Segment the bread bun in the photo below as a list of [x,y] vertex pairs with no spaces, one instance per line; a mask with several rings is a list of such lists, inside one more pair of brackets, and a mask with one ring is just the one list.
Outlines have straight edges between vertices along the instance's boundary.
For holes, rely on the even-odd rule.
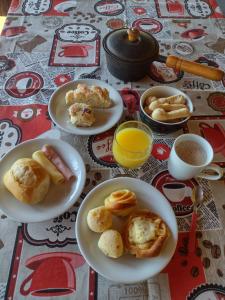
[[130,191],[127,189],[121,189],[110,194],[105,200],[105,207],[109,210],[114,214],[118,216],[126,216],[132,212],[135,207],[137,203],[137,201],[135,193]]
[[102,233],[98,242],[98,246],[101,251],[107,256],[111,257],[112,258],[117,258],[123,255],[123,243],[121,235],[118,231],[111,229],[109,230],[107,230]]
[[166,239],[167,239],[169,235],[169,231],[167,226],[163,220],[157,215],[153,213],[148,210],[138,210],[130,215],[124,229],[124,239],[125,245],[129,253],[134,254],[137,258],[150,257],[158,256],[162,248]]
[[24,203],[29,204],[34,204],[42,201],[45,197],[49,189],[50,182],[50,178],[48,174],[35,160],[28,158],[23,158],[18,160],[17,160],[5,174],[3,178],[3,182],[5,186],[15,197],[17,199]]
[[104,206],[100,206],[90,210],[88,213],[87,218],[87,223],[90,229],[95,232],[100,233],[108,229],[112,226],[112,215]]

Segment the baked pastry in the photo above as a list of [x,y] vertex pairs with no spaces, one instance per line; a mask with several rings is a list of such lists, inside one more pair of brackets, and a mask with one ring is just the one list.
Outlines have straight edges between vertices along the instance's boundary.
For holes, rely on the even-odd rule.
[[105,202],[105,207],[109,210],[114,214],[118,216],[126,216],[132,212],[136,206],[137,202],[137,199],[135,193],[130,191],[127,189],[121,189],[123,190],[119,190],[112,193],[105,199],[104,204]]
[[41,165],[34,160],[29,158],[22,158],[13,163],[11,167],[5,174],[3,178],[3,182],[5,186],[15,197],[17,199],[24,203],[29,204],[34,204],[42,201],[45,197],[49,189],[50,182],[50,178],[48,173],[43,169]]
[[151,257],[158,256],[165,242],[169,235],[169,231],[167,226],[165,222],[157,215],[148,210],[138,210],[130,215],[128,220],[124,228],[124,239],[125,245],[129,253],[134,255],[138,258]]
[[88,213],[87,218],[87,223],[90,229],[95,232],[100,233],[108,229],[112,226],[112,215],[104,206],[100,206],[90,210]]
[[107,230],[102,233],[98,242],[98,246],[101,251],[107,256],[111,257],[112,258],[119,258],[123,253],[123,243],[121,235],[118,231],[112,229],[108,229],[110,230]]
[[68,105],[70,105],[74,103],[84,103],[90,105],[95,108],[107,108],[111,106],[111,101],[109,97],[109,93],[107,89],[106,88],[102,88],[98,86],[93,86],[89,87],[85,84],[78,84],[76,89],[75,90],[71,90],[67,92],[65,97],[67,106]]
[[88,127],[92,126],[95,121],[95,119],[93,111],[91,106],[83,103],[74,103],[76,104],[72,104],[69,108],[69,114],[71,123],[76,126],[84,127]]

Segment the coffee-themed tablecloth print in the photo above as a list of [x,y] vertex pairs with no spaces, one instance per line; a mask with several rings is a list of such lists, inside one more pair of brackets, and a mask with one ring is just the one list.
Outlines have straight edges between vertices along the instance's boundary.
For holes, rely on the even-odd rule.
[[[167,171],[167,161],[174,139],[182,133],[196,133],[206,138],[213,147],[215,153],[214,162],[224,167],[225,159],[224,137],[225,81],[212,81],[182,72],[176,72],[158,61],[153,62],[146,77],[137,82],[123,82],[109,74],[102,45],[102,39],[109,31],[126,26],[135,26],[152,34],[160,43],[160,54],[166,56],[171,54],[225,70],[225,18],[215,0],[182,1],[158,0],[107,1],[13,0],[0,39],[0,156],[2,157],[18,143],[45,134],[50,137],[60,138],[78,149],[86,164],[87,177],[85,187],[77,203],[68,211],[49,221],[33,224],[19,224],[10,220],[6,215],[0,213],[1,234],[0,239],[1,270],[0,275],[0,299],[34,299],[35,297],[69,299],[193,299],[223,299],[225,294],[224,279],[225,209],[223,180],[215,182],[197,178],[183,182],[174,180]],[[120,176],[138,177],[159,189],[172,205],[177,218],[179,233],[177,249],[170,263],[161,273],[145,282],[133,284],[122,284],[108,281],[90,268],[79,252],[74,231],[74,226],[79,205],[90,190],[104,180]],[[193,115],[184,128],[172,134],[164,135],[155,133],[152,154],[147,163],[139,170],[130,171],[118,167],[115,163],[111,151],[114,128],[106,132],[95,136],[85,137],[73,136],[58,130],[51,121],[48,114],[47,104],[55,89],[65,83],[80,78],[92,78],[106,81],[120,92],[124,102],[124,112],[122,120],[139,119],[139,101],[142,94],[147,88],[157,85],[167,85],[174,86],[186,92],[192,100],[195,108]],[[192,210],[191,192],[198,184],[204,189],[205,202],[199,209],[199,213],[196,236],[197,242],[195,253],[189,253],[188,244]],[[57,281],[58,289],[51,290],[52,281]],[[129,97],[133,97],[136,102],[135,108],[130,104]],[[183,278],[183,285],[176,279]],[[57,276],[59,269],[63,276]],[[47,291],[40,295],[40,289]]]

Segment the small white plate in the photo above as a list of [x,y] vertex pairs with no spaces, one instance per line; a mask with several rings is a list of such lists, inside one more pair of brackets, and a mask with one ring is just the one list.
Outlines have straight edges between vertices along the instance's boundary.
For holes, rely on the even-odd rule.
[[[174,253],[177,244],[178,232],[176,218],[172,208],[167,200],[159,191],[149,184],[141,180],[127,177],[122,177],[104,181],[96,187],[87,195],[79,209],[76,222],[76,236],[79,248],[82,254],[90,266],[97,272],[110,280],[122,283],[132,283],[145,280],[157,274],[168,264]],[[138,207],[143,208],[147,208],[160,216],[167,224],[170,230],[170,236],[166,242],[159,256],[152,258],[142,259],[138,259],[133,256],[126,254],[117,259],[112,259],[104,255],[100,250],[97,245],[100,234],[92,232],[88,227],[87,222],[87,215],[89,210],[98,206],[104,205],[104,199],[112,192],[124,188],[133,191],[137,195],[138,203]],[[114,219],[113,229],[117,227],[119,221]]]
[[[122,115],[123,111],[123,103],[122,99],[120,95],[113,87],[106,83],[102,81],[93,79],[82,79],[67,83],[56,90],[52,95],[48,107],[49,113],[54,123],[61,129],[69,133],[80,135],[93,135],[101,133],[113,127],[120,119]],[[70,121],[68,110],[68,106],[66,105],[65,98],[67,91],[75,89],[79,83],[84,83],[89,86],[94,85],[99,86],[108,90],[110,98],[112,101],[112,107],[103,109],[94,109],[94,112],[96,120],[94,124],[90,127],[77,127],[73,125]]]
[[[78,199],[83,189],[85,183],[86,177],[85,165],[80,155],[77,150],[67,143],[61,140],[41,138],[27,141],[18,145],[6,154],[0,162],[0,209],[8,216],[17,221],[27,223],[44,221],[56,217],[70,208]],[[46,197],[43,202],[33,205],[28,205],[21,202],[14,197],[5,187],[3,183],[3,176],[16,160],[25,157],[31,158],[33,152],[41,149],[44,144],[52,145],[75,175],[75,179],[63,184],[55,185],[52,182]]]

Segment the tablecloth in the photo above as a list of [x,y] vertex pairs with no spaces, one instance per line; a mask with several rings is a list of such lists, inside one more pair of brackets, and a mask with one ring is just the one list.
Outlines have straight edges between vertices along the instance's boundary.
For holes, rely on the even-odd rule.
[[[175,137],[189,132],[204,136],[214,148],[214,162],[224,168],[225,162],[225,81],[211,81],[186,73],[174,71],[166,67],[163,63],[153,62],[149,70],[149,75],[137,82],[125,83],[112,76],[107,69],[105,56],[102,46],[102,39],[109,31],[126,26],[134,26],[153,34],[160,44],[160,54],[165,55],[173,54],[225,70],[225,18],[215,0],[99,0],[74,1],[52,0],[13,0],[0,39],[0,158],[20,142],[40,136],[59,138],[71,144],[80,152],[86,165],[87,177],[85,187],[79,199],[66,213],[46,222],[25,224],[16,222],[0,212],[0,299],[98,299],[102,300],[127,299],[177,300],[188,299],[225,299],[225,219],[224,180],[214,182],[201,179],[193,179],[183,182],[179,181],[173,193],[179,196],[179,202],[175,202],[165,188],[164,183],[174,182],[167,170],[167,158]],[[93,187],[107,179],[125,175],[134,176],[151,184],[162,192],[170,202],[176,215],[179,231],[179,237],[176,251],[169,265],[158,275],[144,282],[133,284],[123,284],[107,280],[90,268],[81,255],[78,248],[74,229],[79,206],[85,196]],[[53,92],[64,83],[81,78],[90,78],[103,80],[117,89],[122,95],[131,94],[138,101],[134,112],[128,111],[124,100],[124,114],[122,120],[139,119],[139,102],[141,94],[149,87],[159,85],[167,85],[179,88],[190,96],[194,105],[194,113],[184,128],[172,134],[154,134],[154,144],[150,160],[139,170],[129,171],[116,167],[111,151],[112,139],[115,128],[94,136],[79,137],[71,135],[59,130],[52,122],[48,113],[47,104]],[[188,253],[188,235],[190,228],[192,209],[191,192],[198,184],[204,189],[205,201],[199,211],[196,252],[192,254]],[[46,296],[43,291],[34,295],[34,291],[39,284],[47,291],[51,289],[52,283],[49,270],[53,268],[58,276],[58,282],[64,281],[65,291],[55,288],[51,290],[51,296]],[[71,271],[65,274],[65,259]],[[71,280],[71,288],[66,288]]]

